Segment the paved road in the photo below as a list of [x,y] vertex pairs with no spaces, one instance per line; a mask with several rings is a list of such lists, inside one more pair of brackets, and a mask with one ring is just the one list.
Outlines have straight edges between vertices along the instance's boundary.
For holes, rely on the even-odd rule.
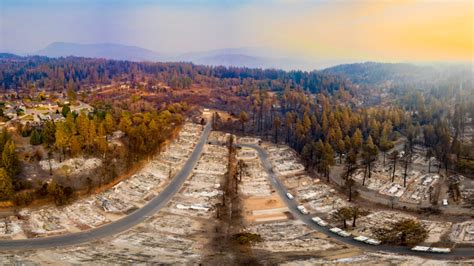
[[409,255],[427,257],[431,259],[451,259],[470,258],[474,258],[474,248],[455,248],[452,252],[447,254],[429,253],[425,253],[413,251],[408,247],[385,245],[374,246],[357,241],[350,237],[344,238],[329,231],[329,227],[322,227],[318,225],[311,220],[312,216],[302,214],[297,208],[297,201],[288,199],[286,195],[287,191],[285,187],[277,177],[273,170],[272,166],[270,162],[268,153],[263,148],[258,145],[252,144],[239,144],[239,146],[253,148],[257,151],[263,166],[267,173],[268,173],[267,178],[285,203],[294,216],[302,221],[310,227],[346,244],[358,247],[365,250],[376,252],[383,252],[394,253],[402,255]]
[[124,231],[140,223],[157,212],[168,203],[172,196],[176,194],[192,171],[196,163],[199,159],[211,129],[211,124],[208,122],[195,148],[181,170],[161,193],[150,201],[144,206],[121,219],[111,223],[87,231],[58,236],[16,240],[0,240],[0,251],[7,250],[18,250],[61,247],[64,246],[75,245],[101,239]]

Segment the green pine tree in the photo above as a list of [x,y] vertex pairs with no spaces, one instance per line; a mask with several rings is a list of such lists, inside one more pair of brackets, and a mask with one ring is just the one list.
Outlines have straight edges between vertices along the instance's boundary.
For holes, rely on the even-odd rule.
[[16,154],[15,147],[13,140],[9,140],[5,145],[5,146],[2,153],[2,164],[5,169],[7,173],[10,177],[14,177],[20,172],[20,168],[18,159]]
[[11,197],[13,193],[13,186],[11,177],[8,175],[5,169],[6,168],[0,168],[0,199],[7,199]]
[[30,144],[33,145],[37,145],[42,144],[42,136],[40,132],[39,132],[35,129],[34,129],[31,134],[30,139]]

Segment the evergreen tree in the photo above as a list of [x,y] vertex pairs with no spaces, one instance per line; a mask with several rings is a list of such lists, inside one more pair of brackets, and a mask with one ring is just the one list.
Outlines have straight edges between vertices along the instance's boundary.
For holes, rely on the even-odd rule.
[[132,122],[130,116],[124,112],[122,112],[122,114],[120,118],[120,121],[118,127],[122,132],[127,133],[130,129],[131,125],[132,127]]
[[342,163],[342,159],[343,155],[346,151],[345,147],[345,143],[344,140],[340,139],[337,142],[337,149],[339,156],[339,163]]
[[59,122],[61,123],[57,123],[56,127],[55,138],[55,145],[61,152],[63,156],[64,157],[65,157],[66,151],[70,146],[71,141],[71,137],[72,135],[70,129],[66,124],[66,122]]
[[10,177],[4,167],[0,168],[0,199],[8,199],[12,196],[13,192],[13,186],[11,177]]
[[71,137],[70,144],[70,151],[72,156],[76,156],[80,154],[82,151],[82,147],[81,143],[83,143],[82,138],[81,136],[75,135]]
[[364,160],[364,164],[366,165],[366,169],[364,174],[363,183],[362,185],[365,185],[365,181],[367,170],[368,172],[368,177],[371,178],[371,169],[372,161],[375,160],[378,152],[377,148],[374,144],[371,136],[369,135],[367,139],[365,144],[364,144],[362,156]]
[[34,129],[31,134],[30,137],[30,144],[33,145],[37,145],[42,144],[42,136],[40,132],[37,131],[39,130]]
[[75,121],[75,126],[80,136],[86,141],[88,140],[89,128],[90,121],[86,114],[83,112],[81,112],[78,116]]
[[88,133],[86,138],[85,139],[86,147],[88,152],[91,153],[94,147],[97,136],[96,124],[92,121],[90,121],[88,129]]
[[11,138],[11,137],[6,128],[5,126],[0,134],[0,154],[3,150],[5,145]]
[[354,168],[353,166],[357,163],[357,153],[355,152],[351,149],[348,153],[346,161],[347,169],[346,175],[346,179],[350,179],[353,172]]
[[20,171],[20,167],[18,159],[16,154],[15,147],[13,140],[8,140],[3,150],[2,155],[2,165],[5,169],[5,170],[10,177],[15,177]]
[[342,222],[343,224],[343,228],[346,229],[347,227],[347,220],[352,218],[351,210],[350,209],[346,207],[342,207],[342,208],[336,210],[332,215],[332,219],[336,222]]
[[70,109],[69,105],[64,105],[61,110],[61,115],[62,113],[63,117],[68,117],[66,116],[70,113]]
[[56,127],[52,120],[47,120],[44,125],[43,127],[42,134],[42,138],[44,145],[45,143],[47,147],[51,147],[56,141],[55,137]]
[[361,131],[357,128],[353,135],[351,141],[352,147],[356,153],[357,152],[358,152],[362,145],[362,142],[363,140]]
[[379,145],[380,149],[383,153],[383,166],[385,167],[386,158],[386,154],[388,151],[394,147],[394,143],[388,139],[388,137],[384,132],[380,140],[380,144]]
[[111,113],[107,112],[104,120],[106,133],[109,135],[112,134],[115,129],[115,122],[113,117]]
[[329,182],[330,170],[330,166],[334,165],[334,152],[331,146],[327,141],[324,145],[324,150],[322,159],[322,170],[324,174],[327,178],[328,183]]
[[[98,131],[96,139],[96,146],[98,151],[103,155],[107,152],[108,144],[106,137],[106,132],[104,122],[103,122],[99,124],[99,126]],[[151,141],[155,139],[151,137],[153,136],[149,136],[148,138],[152,144],[148,146],[153,148],[155,141]],[[153,119],[150,123],[150,124],[154,123]]]
[[355,184],[355,181],[351,178],[349,178],[345,180],[345,184],[344,184],[348,192],[348,201],[351,202],[352,200],[352,189]]

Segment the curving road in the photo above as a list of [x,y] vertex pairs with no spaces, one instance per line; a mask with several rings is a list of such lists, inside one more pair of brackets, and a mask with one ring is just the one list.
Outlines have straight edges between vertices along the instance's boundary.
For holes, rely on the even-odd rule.
[[29,239],[15,240],[0,240],[0,251],[7,250],[23,250],[28,249],[51,248],[80,244],[101,239],[124,231],[140,223],[157,212],[168,203],[168,202],[180,189],[187,178],[191,173],[196,163],[199,159],[211,129],[211,123],[208,123],[205,127],[199,140],[190,156],[180,171],[162,192],[141,208],[124,217],[119,220],[113,222],[87,231],[58,236],[46,237]]
[[270,162],[268,152],[258,145],[252,144],[238,144],[237,146],[253,148],[257,151],[263,166],[267,173],[268,173],[267,178],[278,193],[283,201],[295,217],[302,221],[311,228],[323,233],[328,236],[346,244],[358,247],[369,251],[394,253],[402,255],[408,255],[426,257],[432,259],[467,259],[474,258],[474,248],[454,248],[451,253],[444,254],[436,253],[426,253],[414,251],[407,247],[402,246],[384,245],[380,245],[376,246],[357,241],[350,237],[345,238],[329,231],[329,227],[323,227],[318,225],[311,220],[312,216],[302,214],[297,208],[298,205],[296,201],[288,199],[286,195],[287,191],[285,187],[277,177],[273,170],[272,166]]

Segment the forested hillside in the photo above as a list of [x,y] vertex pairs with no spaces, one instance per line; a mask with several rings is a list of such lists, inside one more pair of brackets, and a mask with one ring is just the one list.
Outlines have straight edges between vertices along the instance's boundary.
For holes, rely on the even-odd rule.
[[[472,132],[474,112],[473,89],[463,67],[453,68],[441,75],[435,69],[403,64],[386,64],[370,63],[339,66],[319,72],[291,71],[229,67],[212,67],[181,63],[145,63],[73,57],[54,59],[39,56],[25,57],[3,54],[0,58],[0,91],[18,117],[25,118],[21,105],[31,105],[46,101],[49,106],[58,103],[60,109],[55,112],[64,118],[56,122],[46,121],[16,125],[18,135],[29,139],[32,146],[45,147],[39,159],[54,158],[61,160],[81,156],[102,158],[104,162],[97,185],[106,180],[113,180],[117,173],[124,172],[147,155],[153,153],[172,133],[172,129],[193,113],[194,108],[204,107],[227,111],[232,117],[225,120],[216,114],[213,118],[215,128],[241,134],[259,135],[268,140],[288,144],[300,153],[307,166],[327,176],[335,160],[347,163],[346,175],[350,176],[357,164],[363,164],[370,179],[372,163],[380,152],[392,159],[388,153],[396,143],[403,142],[405,154],[408,159],[415,145],[422,145],[428,149],[427,158],[436,157],[445,172],[474,173]],[[5,166],[10,192],[30,189],[32,185],[16,177],[22,175],[19,165],[14,172]],[[124,134],[120,139],[123,148],[110,148],[107,144],[117,130]],[[92,105],[92,112],[69,111],[72,107],[81,105],[79,101]],[[1,119],[8,122],[10,118],[3,115],[3,103]]]
[[55,59],[37,56],[31,57],[24,57],[7,56],[0,58],[0,88],[4,90],[17,90],[31,86],[52,90],[71,89],[77,90],[84,86],[95,86],[99,84],[108,84],[113,81],[124,80],[131,82],[132,86],[136,86],[138,82],[145,81],[151,82],[155,81],[164,82],[173,88],[189,88],[192,83],[207,85],[214,83],[218,79],[220,84],[226,85],[241,84],[249,80],[258,81],[260,86],[276,91],[282,91],[287,87],[300,88],[313,93],[324,92],[332,92],[342,86],[348,90],[352,85],[344,78],[337,75],[325,74],[318,72],[293,71],[287,72],[282,70],[266,69],[254,69],[234,67],[214,67],[195,65],[188,63],[140,63],[125,61],[71,57]]
[[398,86],[411,86],[411,88],[434,86],[432,85],[444,86],[455,85],[454,81],[460,81],[473,84],[472,66],[468,64],[431,64],[417,65],[405,63],[387,63],[365,62],[367,63],[344,64],[325,69],[320,72],[328,74],[343,75],[355,83],[367,85],[379,85],[388,82],[394,83]]

